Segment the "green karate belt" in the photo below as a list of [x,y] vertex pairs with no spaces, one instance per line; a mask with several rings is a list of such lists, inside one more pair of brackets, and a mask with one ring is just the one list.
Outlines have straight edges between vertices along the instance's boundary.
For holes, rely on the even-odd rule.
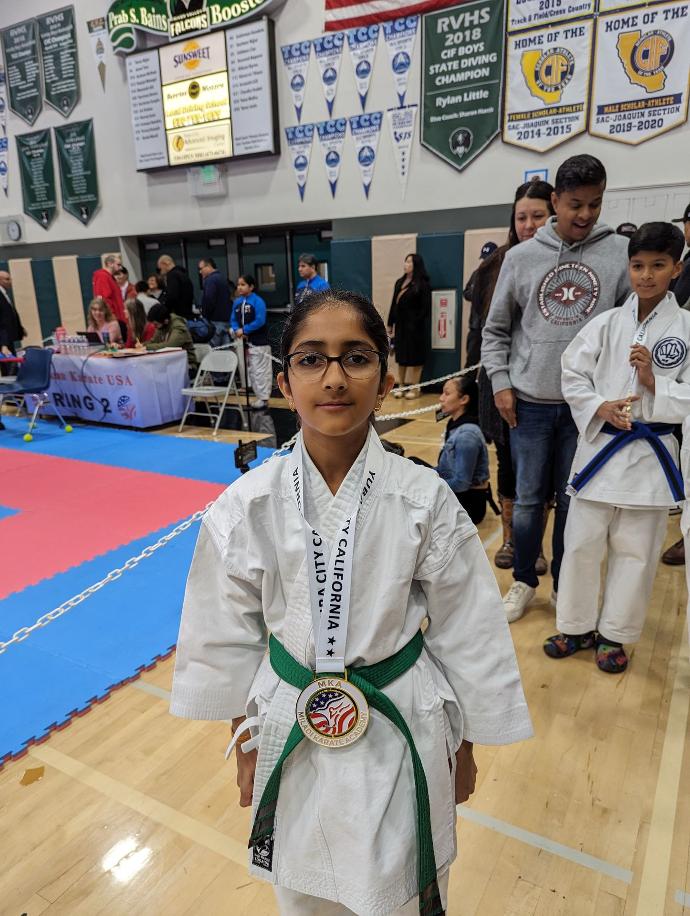
[[[347,669],[346,676],[350,682],[361,690],[370,706],[388,718],[400,731],[406,739],[412,759],[417,810],[417,862],[420,916],[444,916],[438,885],[432,837],[428,787],[422,763],[415,746],[413,737],[404,719],[393,702],[382,692],[384,688],[411,668],[420,656],[423,646],[423,638],[420,630],[407,645],[390,657],[374,665]],[[272,839],[283,764],[305,736],[296,721],[288,736],[283,749],[268,780],[261,798],[248,845],[252,849]],[[272,634],[269,640],[269,651],[271,666],[279,678],[300,690],[304,690],[315,678],[314,672],[298,663]]]

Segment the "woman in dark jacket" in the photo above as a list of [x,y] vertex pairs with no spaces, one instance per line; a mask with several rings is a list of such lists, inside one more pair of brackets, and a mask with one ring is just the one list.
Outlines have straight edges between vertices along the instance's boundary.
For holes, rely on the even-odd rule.
[[[395,359],[398,366],[398,379],[400,387],[407,385],[418,385],[428,353],[428,344],[430,329],[431,301],[431,286],[422,257],[416,254],[408,254],[404,262],[404,274],[396,281],[387,323],[389,336],[395,340],[394,347]],[[416,386],[404,394],[405,398],[414,399],[419,397],[420,389]],[[403,397],[402,392],[394,388],[393,397]]]
[[[467,367],[480,362],[482,333],[503,261],[509,248],[531,238],[554,212],[551,200],[553,186],[536,178],[519,186],[516,192],[512,210],[508,241],[482,262],[476,271],[472,291],[472,301],[467,344]],[[506,569],[513,566],[512,517],[515,494],[515,479],[512,464],[508,427],[496,409],[490,382],[483,368],[479,372],[479,425],[485,436],[494,442],[498,461],[497,482],[503,522],[503,543],[496,554],[494,562],[497,567]],[[546,561],[541,551],[536,569],[539,575],[546,574]]]

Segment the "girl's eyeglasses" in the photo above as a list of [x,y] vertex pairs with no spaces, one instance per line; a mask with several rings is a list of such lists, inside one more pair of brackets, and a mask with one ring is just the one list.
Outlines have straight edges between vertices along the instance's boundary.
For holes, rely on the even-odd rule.
[[384,358],[380,352],[372,349],[353,349],[339,356],[329,356],[317,351],[297,351],[285,357],[285,366],[298,377],[308,380],[319,380],[325,373],[331,362],[337,362],[345,374],[350,378],[360,380],[371,378],[379,372]]

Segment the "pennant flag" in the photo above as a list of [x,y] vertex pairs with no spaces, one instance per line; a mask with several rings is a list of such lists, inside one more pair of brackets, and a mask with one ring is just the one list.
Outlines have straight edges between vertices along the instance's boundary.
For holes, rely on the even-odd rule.
[[296,176],[300,198],[303,202],[307,180],[311,154],[314,130],[314,124],[305,124],[285,128],[285,131],[292,163]]
[[348,122],[345,118],[341,118],[317,123],[316,126],[318,133],[323,158],[332,195],[335,197],[342,157],[342,149]]
[[412,57],[419,21],[419,16],[409,16],[384,23],[383,32],[389,55],[391,69],[400,106],[404,105]]
[[105,60],[108,37],[105,17],[100,17],[95,19],[87,21],[87,26],[94,56],[103,90],[105,86],[106,65]]
[[324,94],[327,104],[329,115],[333,114],[333,106],[336,92],[345,33],[334,33],[313,39],[315,54],[319,66]]
[[0,185],[4,192],[5,196],[8,196],[8,138],[4,135],[0,135]]
[[402,189],[402,198],[405,194],[410,164],[411,150],[415,127],[415,122],[418,105],[414,104],[408,106],[389,109],[387,111],[391,137],[400,181]]
[[368,198],[376,160],[378,143],[383,115],[381,111],[352,116],[349,120],[351,133],[355,144],[356,155],[362,178],[363,186],[367,198]]
[[362,108],[362,112],[366,110],[366,103],[378,41],[379,31],[378,23],[348,31],[347,35],[353,69]]
[[301,114],[305,95],[307,76],[312,44],[309,40],[289,45],[281,46],[281,51],[290,82],[290,87],[298,121],[301,121]]

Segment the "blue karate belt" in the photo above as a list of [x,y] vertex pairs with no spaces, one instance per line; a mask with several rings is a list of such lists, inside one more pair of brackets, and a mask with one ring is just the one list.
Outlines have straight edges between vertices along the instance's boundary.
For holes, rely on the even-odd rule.
[[642,439],[648,441],[663,470],[675,501],[679,502],[685,499],[683,478],[671,454],[661,440],[661,436],[673,433],[674,427],[669,424],[654,423],[646,424],[635,420],[630,430],[618,430],[608,422],[604,424],[601,431],[613,437],[587,464],[582,470],[573,477],[570,486],[576,491],[581,490],[602,468],[616,453],[636,440]]

